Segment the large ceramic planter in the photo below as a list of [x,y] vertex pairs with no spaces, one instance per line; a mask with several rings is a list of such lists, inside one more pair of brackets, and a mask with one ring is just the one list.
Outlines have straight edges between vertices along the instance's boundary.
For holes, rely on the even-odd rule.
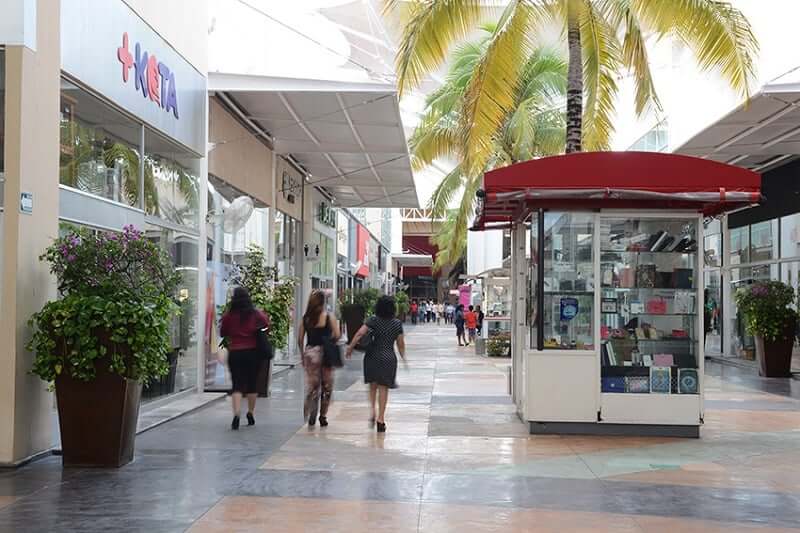
[[791,377],[791,368],[792,352],[794,340],[794,324],[788,324],[783,334],[774,340],[767,340],[760,336],[755,336],[756,355],[759,365],[759,375],[765,377]]
[[125,378],[109,371],[107,364],[98,364],[96,378],[88,382],[81,381],[63,373],[55,381],[62,447],[62,461],[64,466],[99,467],[120,467],[132,461],[134,454],[134,447],[142,387],[141,382]]
[[348,338],[349,343],[363,324],[365,319],[365,311],[363,307],[359,305],[348,304],[342,308],[342,318],[346,326]]

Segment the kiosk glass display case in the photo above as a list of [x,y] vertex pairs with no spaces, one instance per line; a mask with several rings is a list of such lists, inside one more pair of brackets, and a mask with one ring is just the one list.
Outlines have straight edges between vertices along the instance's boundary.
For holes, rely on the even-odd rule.
[[697,295],[698,266],[697,218],[632,218],[601,218],[600,245],[601,297],[601,392],[608,393],[671,394],[699,394]]

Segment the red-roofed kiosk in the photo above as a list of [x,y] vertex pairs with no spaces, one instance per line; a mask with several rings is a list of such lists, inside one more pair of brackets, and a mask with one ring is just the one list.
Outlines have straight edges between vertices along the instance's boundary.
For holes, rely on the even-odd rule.
[[486,173],[473,230],[512,228],[512,393],[520,418],[529,423],[531,433],[635,434],[698,437],[703,418],[704,300],[701,265],[704,219],[760,202],[760,175],[749,170],[704,159],[671,154],[636,152],[595,152],[564,155],[528,161]]

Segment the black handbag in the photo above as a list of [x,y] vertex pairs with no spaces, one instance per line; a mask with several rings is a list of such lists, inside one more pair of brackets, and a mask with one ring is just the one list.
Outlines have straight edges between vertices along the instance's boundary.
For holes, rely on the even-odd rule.
[[335,339],[330,334],[331,331],[329,325],[329,316],[326,320],[326,327],[328,327],[329,334],[322,336],[323,366],[330,367],[340,368],[344,366],[344,363],[342,359],[341,350]]
[[262,360],[272,360],[274,356],[274,350],[268,334],[268,329],[266,326],[256,330],[256,349]]

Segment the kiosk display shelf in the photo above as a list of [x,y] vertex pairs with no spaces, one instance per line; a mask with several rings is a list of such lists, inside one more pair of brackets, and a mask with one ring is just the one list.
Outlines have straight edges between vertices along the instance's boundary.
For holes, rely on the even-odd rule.
[[628,218],[610,219],[601,221],[601,341],[600,364],[601,392],[615,394],[699,394],[699,380],[697,354],[697,292],[694,281],[697,277],[696,250],[697,219],[674,218],[664,219]]

